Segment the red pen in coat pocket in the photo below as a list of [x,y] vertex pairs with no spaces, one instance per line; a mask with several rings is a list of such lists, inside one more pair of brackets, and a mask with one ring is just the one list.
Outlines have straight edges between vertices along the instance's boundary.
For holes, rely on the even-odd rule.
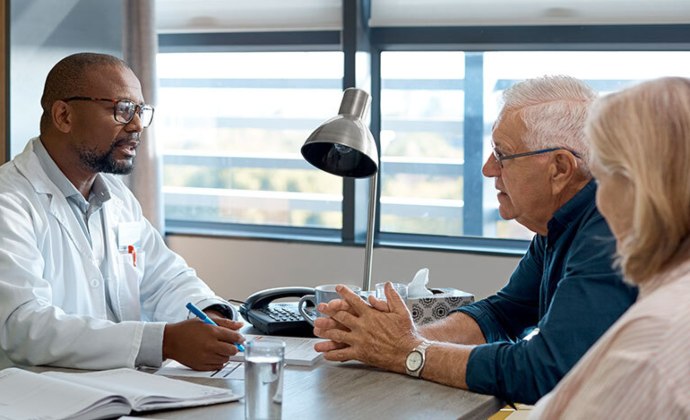
[[128,245],[128,253],[132,255],[132,263],[135,268],[137,263],[136,258],[136,248],[133,246],[135,245]]

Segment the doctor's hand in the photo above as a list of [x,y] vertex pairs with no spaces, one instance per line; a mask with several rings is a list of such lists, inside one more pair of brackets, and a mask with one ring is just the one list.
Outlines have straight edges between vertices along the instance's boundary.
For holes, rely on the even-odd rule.
[[244,342],[244,337],[236,331],[243,325],[241,322],[233,321],[223,318],[213,318],[218,326],[207,324],[197,319],[191,319],[176,323],[170,323],[165,326],[163,341],[163,359],[173,359],[195,370],[204,371],[217,370],[223,367],[230,357],[239,352],[234,344]]
[[332,319],[333,324],[329,323],[332,328],[314,328],[319,337],[332,341],[323,343],[315,350],[324,352],[324,359],[336,361],[358,360],[370,365],[401,373],[405,373],[405,360],[409,351],[422,341],[413,323],[412,318],[405,304],[389,283],[385,285],[386,303],[370,297],[369,304],[341,284],[335,288],[345,302],[318,308]]

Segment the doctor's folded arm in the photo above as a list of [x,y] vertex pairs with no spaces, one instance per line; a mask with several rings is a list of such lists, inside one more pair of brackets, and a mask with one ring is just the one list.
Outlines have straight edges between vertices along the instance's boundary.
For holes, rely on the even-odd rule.
[[[80,53],[64,58],[54,66],[47,77],[41,102],[40,136],[30,140],[23,152],[0,168],[0,360],[0,368],[15,365],[43,365],[87,369],[105,369],[121,367],[160,366],[163,360],[172,358],[196,370],[216,370],[238,351],[235,344],[245,341],[238,331],[242,324],[233,306],[213,292],[180,257],[166,246],[161,236],[143,215],[140,204],[118,176],[132,172],[141,132],[152,123],[154,108],[145,103],[139,80],[124,61],[107,54]],[[205,324],[186,309],[188,301],[204,310],[217,325]]]

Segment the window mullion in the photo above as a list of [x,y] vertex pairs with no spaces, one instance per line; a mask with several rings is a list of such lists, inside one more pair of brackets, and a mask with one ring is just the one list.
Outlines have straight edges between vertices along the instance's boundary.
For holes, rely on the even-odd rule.
[[463,236],[483,236],[483,183],[481,172],[483,161],[483,76],[483,52],[466,52],[465,57],[464,110],[463,139],[464,160],[463,171]]

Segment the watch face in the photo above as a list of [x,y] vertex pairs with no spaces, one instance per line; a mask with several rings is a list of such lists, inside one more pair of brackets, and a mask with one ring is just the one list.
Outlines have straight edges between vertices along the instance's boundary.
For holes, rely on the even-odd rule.
[[407,367],[410,371],[414,371],[418,369],[421,365],[423,360],[422,355],[421,353],[417,351],[412,351],[408,356],[406,360],[406,363]]

